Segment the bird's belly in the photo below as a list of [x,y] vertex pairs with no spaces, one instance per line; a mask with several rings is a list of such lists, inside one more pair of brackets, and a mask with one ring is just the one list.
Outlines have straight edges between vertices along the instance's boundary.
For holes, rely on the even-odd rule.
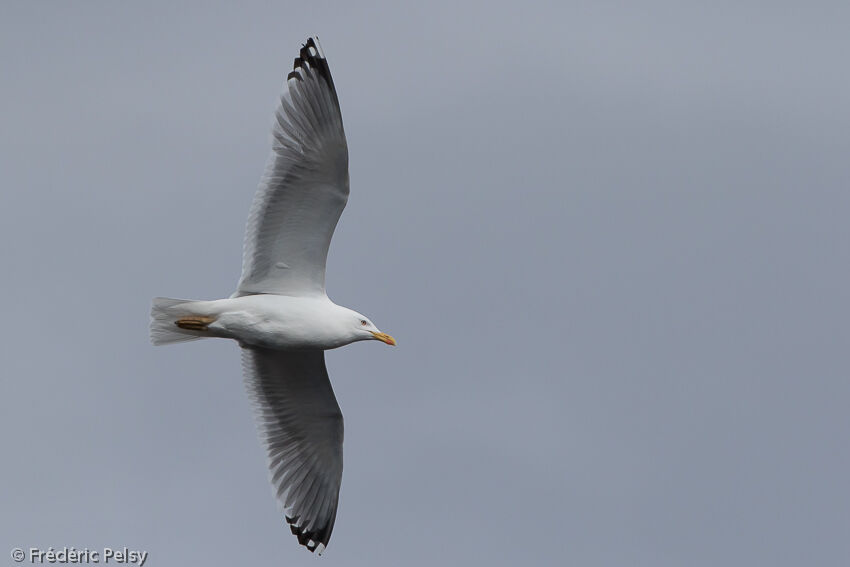
[[309,325],[302,324],[270,315],[258,315],[246,312],[223,313],[214,324],[210,326],[211,330],[216,330],[219,336],[234,339],[245,345],[283,350],[288,349],[328,349],[340,346],[332,337],[326,335],[321,330]]

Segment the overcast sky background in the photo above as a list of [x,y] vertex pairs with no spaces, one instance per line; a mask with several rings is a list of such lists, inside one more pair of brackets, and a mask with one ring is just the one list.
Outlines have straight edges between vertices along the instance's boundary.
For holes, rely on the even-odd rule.
[[[410,565],[753,566],[846,565],[850,560],[850,326],[850,104],[848,6],[840,2],[326,3],[4,2],[0,21],[0,217],[2,308],[0,554],[14,547],[144,548],[150,567],[194,565]],[[322,39],[339,92],[350,151],[351,197],[330,250],[327,283],[332,300],[363,312],[399,340],[398,348],[360,343],[328,354],[329,371],[346,420],[345,464],[339,513],[329,549],[319,560],[297,545],[276,508],[241,375],[237,346],[220,340],[154,348],[148,342],[148,302],[155,295],[209,299],[229,296],[239,277],[244,222],[267,156],[273,106],[297,50],[310,33]]]

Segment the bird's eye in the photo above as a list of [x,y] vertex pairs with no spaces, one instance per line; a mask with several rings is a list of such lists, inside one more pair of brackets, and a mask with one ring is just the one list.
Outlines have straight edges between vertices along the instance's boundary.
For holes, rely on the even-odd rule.
[[361,320],[360,322],[362,326],[367,326],[368,324],[369,323],[365,320]]

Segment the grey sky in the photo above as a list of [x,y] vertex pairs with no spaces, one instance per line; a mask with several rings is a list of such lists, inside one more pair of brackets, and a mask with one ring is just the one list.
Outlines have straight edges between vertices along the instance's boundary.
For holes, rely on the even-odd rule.
[[[777,2],[385,3],[142,4],[6,2],[0,18],[0,230],[3,277],[2,343],[0,554],[16,546],[128,547],[150,551],[147,565],[411,565],[754,566],[843,565],[850,561],[848,290],[850,286],[850,105],[846,4]],[[151,296],[217,298],[231,294],[239,276],[244,221],[265,161],[273,104],[300,44],[312,33],[322,39],[339,92],[350,149],[351,197],[330,250],[327,283],[332,299],[366,314],[400,341],[397,349],[362,343],[328,354],[331,377],[346,420],[345,467],[337,525],[327,553],[317,561],[296,544],[275,507],[233,343],[211,341],[154,349],[147,341],[147,315]]]

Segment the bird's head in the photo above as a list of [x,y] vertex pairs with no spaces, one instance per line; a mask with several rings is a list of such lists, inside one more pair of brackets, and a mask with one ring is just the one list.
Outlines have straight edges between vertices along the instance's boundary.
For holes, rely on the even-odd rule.
[[397,344],[394,338],[388,334],[382,332],[365,316],[359,313],[353,312],[353,316],[351,322],[354,328],[358,340],[378,340],[392,346]]

